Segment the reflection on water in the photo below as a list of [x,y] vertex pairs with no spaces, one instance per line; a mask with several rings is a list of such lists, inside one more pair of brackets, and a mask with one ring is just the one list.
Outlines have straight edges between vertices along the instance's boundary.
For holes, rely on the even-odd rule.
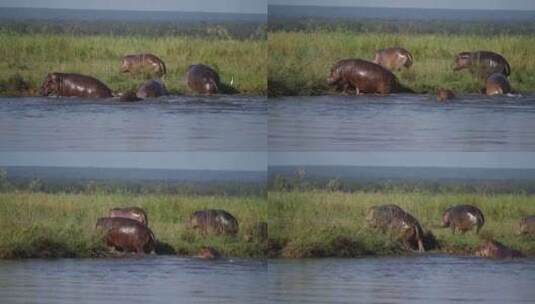
[[387,97],[373,96],[358,96],[290,97],[270,100],[268,107],[269,138],[268,143],[270,151],[487,151],[535,151],[535,96],[517,97],[498,97],[466,96],[452,103],[443,104],[436,102],[432,96],[422,95],[392,95]]
[[267,130],[265,97],[221,96],[207,98],[202,97],[171,96],[163,98],[135,103],[121,103],[116,100],[83,100],[76,98],[0,98],[0,150],[7,151],[200,151],[265,151]]

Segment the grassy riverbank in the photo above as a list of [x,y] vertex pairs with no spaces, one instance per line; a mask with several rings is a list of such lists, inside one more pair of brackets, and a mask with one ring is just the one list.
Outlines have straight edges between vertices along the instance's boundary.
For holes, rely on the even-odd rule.
[[130,77],[119,72],[120,58],[126,54],[146,52],[154,53],[166,63],[168,73],[165,79],[166,85],[172,94],[183,94],[187,93],[183,77],[189,64],[203,63],[214,67],[219,73],[223,82],[227,84],[233,79],[233,86],[240,94],[255,95],[263,95],[267,92],[266,79],[266,41],[260,39],[242,40],[230,38],[224,39],[181,36],[145,36],[141,35],[117,36],[108,34],[88,35],[48,34],[21,34],[16,32],[2,31],[0,35],[0,55],[3,59],[0,63],[0,95],[36,95],[46,74],[53,71],[82,73],[96,77],[108,85],[113,91],[120,92],[136,87],[143,81],[142,77]]
[[[94,228],[97,218],[105,216],[110,208],[122,206],[140,206],[148,212],[149,225],[159,241],[172,247],[179,254],[194,255],[202,245],[213,246],[223,254],[229,256],[256,257],[263,256],[264,250],[263,246],[253,241],[245,241],[245,235],[257,221],[267,221],[267,204],[262,196],[217,196],[159,195],[151,194],[145,195],[122,193],[113,194],[104,192],[73,194],[59,193],[50,194],[26,191],[9,191],[0,194],[0,258],[53,257],[92,257],[102,255],[105,251],[100,238]],[[218,208],[227,210],[239,220],[240,231],[237,237],[212,237],[204,238],[186,229],[185,224],[190,214],[197,210],[206,208]]]
[[301,32],[288,32],[280,31],[268,33],[268,83],[270,95],[318,95],[330,92],[326,81],[331,66],[338,60],[345,58],[359,58],[372,60],[376,50],[387,47],[400,46],[407,48],[413,55],[415,63],[409,70],[396,73],[401,82],[419,93],[433,92],[438,88],[449,88],[458,93],[478,93],[482,84],[471,76],[467,71],[453,72],[452,65],[456,54],[463,51],[490,50],[505,55],[512,68],[510,79],[513,88],[522,92],[535,92],[535,58],[531,55],[532,46],[535,42],[535,35],[501,35],[491,36],[456,34],[370,33],[357,33],[341,30],[333,31]]
[[[358,192],[352,193],[319,191],[269,192],[270,237],[279,247],[276,255],[293,258],[333,256],[342,257],[350,257],[366,255],[386,255],[405,254],[400,244],[381,234],[367,227],[365,219],[369,207],[377,204],[396,203],[417,218],[425,230],[432,230],[441,248],[437,251],[456,254],[470,254],[483,238],[491,237],[530,256],[535,256],[535,242],[531,239],[515,235],[516,224],[520,218],[529,214],[535,214],[535,196],[520,194],[436,193],[422,191],[408,192],[394,190],[389,192]],[[478,237],[474,232],[452,235],[449,229],[439,228],[443,211],[449,206],[465,202],[477,206],[485,213],[486,221]]]

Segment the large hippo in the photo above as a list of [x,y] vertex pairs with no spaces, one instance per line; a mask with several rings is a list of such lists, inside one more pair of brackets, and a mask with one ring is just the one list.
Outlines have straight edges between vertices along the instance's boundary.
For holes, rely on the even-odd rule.
[[142,99],[149,98],[156,98],[162,96],[168,95],[168,92],[163,82],[159,80],[148,80],[139,86],[139,87],[136,93],[137,97]]
[[112,91],[103,83],[97,79],[90,76],[71,73],[59,73],[55,72],[53,73],[49,73],[45,79],[41,87],[41,96],[48,96],[52,95],[56,96],[75,97],[96,98],[107,98],[112,97]]
[[464,234],[466,232],[476,227],[476,233],[479,233],[480,228],[484,225],[485,221],[482,211],[478,208],[474,206],[470,205],[456,205],[445,210],[442,217],[443,227],[450,227],[453,234],[457,231],[457,230]]
[[425,251],[423,243],[424,239],[424,233],[422,228],[418,221],[410,214],[398,206],[393,204],[388,204],[371,207],[366,218],[370,227],[378,229],[384,232],[389,232],[397,237],[397,239],[401,240],[406,248],[413,251],[415,247],[421,252]]
[[189,227],[193,229],[199,229],[202,233],[207,234],[211,234],[222,235],[220,234],[234,235],[238,233],[239,228],[238,221],[231,214],[224,210],[218,209],[208,209],[194,212],[190,217],[189,222]]
[[382,66],[392,71],[402,69],[403,67],[408,68],[413,64],[413,57],[411,53],[407,50],[403,48],[399,47],[392,47],[379,50],[376,53],[373,62]]
[[128,73],[132,74],[139,73],[147,73],[154,74],[160,77],[166,74],[166,68],[165,64],[161,59],[154,55],[149,53],[143,54],[135,54],[123,56],[121,60],[121,64],[120,71],[123,73]]
[[475,250],[475,256],[494,258],[500,258],[498,259],[508,258],[523,257],[522,253],[518,251],[506,246],[499,242],[494,240],[487,240]]
[[148,226],[148,217],[146,212],[142,208],[136,207],[127,207],[123,208],[116,208],[110,209],[109,216],[111,218],[126,218],[130,219],[135,220],[146,226]]
[[149,253],[153,252],[155,250],[156,240],[152,231],[146,226],[135,220],[117,217],[115,218],[108,217],[106,218],[99,218],[97,222],[96,227],[103,230],[107,245],[123,252],[134,252],[138,254]]
[[535,236],[535,215],[531,215],[523,218],[520,220],[518,230],[518,234],[521,235]]
[[346,94],[350,89],[355,91],[356,95],[363,93],[370,93],[387,94],[397,92],[412,92],[412,91],[400,85],[396,77],[392,72],[378,64],[360,59],[344,59],[339,61],[331,68],[330,75],[327,79],[327,83],[331,86],[335,86],[342,89]]
[[511,93],[511,87],[509,82],[507,78],[503,74],[499,73],[494,73],[488,77],[486,81],[485,86],[480,92],[489,96],[495,95],[499,95]]
[[509,76],[511,72],[510,66],[506,59],[501,55],[490,51],[478,51],[474,52],[463,52],[456,55],[455,62],[454,71],[457,71],[468,68],[472,74],[478,76],[482,79],[487,79],[491,74],[500,73],[506,76]]
[[186,75],[186,81],[189,88],[196,93],[208,95],[215,94],[218,92],[220,85],[220,78],[217,72],[210,67],[202,64],[195,64],[189,66]]

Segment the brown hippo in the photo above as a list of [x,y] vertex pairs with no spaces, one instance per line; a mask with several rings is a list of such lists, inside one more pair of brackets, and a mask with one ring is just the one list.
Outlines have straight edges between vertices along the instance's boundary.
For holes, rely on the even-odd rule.
[[146,226],[148,226],[148,217],[146,212],[142,208],[136,207],[127,207],[123,208],[116,208],[110,209],[109,216],[111,218],[126,218],[130,219],[135,220]]
[[382,66],[391,71],[398,70],[402,69],[403,67],[408,68],[413,64],[413,57],[411,53],[407,50],[403,48],[399,47],[394,47],[390,48],[382,49],[376,52],[373,62]]
[[195,257],[205,260],[215,260],[221,258],[221,255],[215,248],[211,247],[202,247],[199,252]]
[[145,54],[137,54],[127,55],[122,58],[120,70],[123,73],[128,73],[133,74],[141,72],[142,73],[147,73],[154,74],[160,77],[166,74],[166,68],[165,64],[161,59],[156,56],[152,54],[147,53]]
[[214,234],[218,235],[222,234],[233,235],[237,234],[239,227],[238,222],[231,214],[224,210],[218,209],[208,209],[194,212],[190,217],[189,222],[189,227],[195,229],[199,229],[202,233],[207,234]]
[[103,230],[105,234],[105,239],[108,246],[124,252],[136,252],[137,254],[150,253],[155,250],[156,240],[152,231],[146,226],[135,220],[117,217],[115,218],[108,217],[106,218],[99,218],[97,222],[96,227]]
[[456,97],[452,90],[446,89],[441,88],[437,90],[436,97],[437,101],[442,102],[456,98]]
[[474,52],[463,52],[456,55],[455,60],[455,65],[453,69],[455,72],[467,68],[474,75],[478,76],[482,79],[487,79],[491,74],[500,73],[506,76],[509,76],[511,72],[510,66],[506,59],[501,55],[490,51],[478,51]]
[[383,205],[371,207],[366,218],[370,227],[378,229],[384,232],[389,232],[396,236],[397,239],[401,240],[407,249],[413,250],[416,246],[419,252],[425,251],[423,243],[424,239],[424,233],[422,228],[418,221],[410,214],[398,206],[393,204],[386,204],[388,205]]
[[511,93],[511,87],[507,78],[502,74],[498,73],[494,73],[487,78],[486,82],[485,87],[481,89],[481,93],[490,96],[495,95],[499,95]]
[[48,96],[52,95],[56,96],[75,97],[96,98],[107,98],[112,97],[112,91],[102,82],[90,76],[71,73],[58,73],[49,73],[45,79],[41,87],[41,96]]
[[535,215],[531,215],[521,219],[519,223],[518,235],[522,235],[535,236]]
[[156,98],[162,96],[168,95],[168,92],[163,82],[158,80],[148,80],[141,84],[136,93],[137,97],[142,99],[149,98]]
[[395,92],[412,92],[412,91],[400,85],[396,77],[392,72],[378,64],[360,59],[344,59],[337,62],[331,69],[327,82],[331,86],[341,87],[345,93],[350,89],[354,89],[356,94],[367,93],[389,94]]
[[500,258],[498,259],[508,258],[523,257],[522,253],[516,250],[510,248],[497,241],[493,240],[487,240],[475,250],[475,256],[494,258]]
[[468,231],[476,227],[476,233],[479,233],[480,228],[484,225],[485,221],[482,211],[478,208],[474,206],[470,205],[456,205],[445,210],[442,217],[443,224],[443,228],[450,227],[453,234],[458,230],[463,234]]
[[263,242],[267,241],[268,237],[268,224],[265,222],[258,222],[246,233],[245,238],[246,241],[252,241]]
[[195,64],[189,66],[186,75],[186,81],[189,88],[196,93],[208,95],[215,94],[218,92],[220,84],[220,78],[217,72],[210,67],[202,64]]

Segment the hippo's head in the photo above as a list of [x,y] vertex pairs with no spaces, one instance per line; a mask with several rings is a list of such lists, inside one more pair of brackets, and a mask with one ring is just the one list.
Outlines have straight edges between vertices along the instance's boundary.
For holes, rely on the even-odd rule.
[[111,218],[107,217],[103,217],[105,218],[99,218],[96,223],[95,228],[99,229],[103,229],[106,230],[111,229],[112,225],[112,221]]
[[337,84],[340,80],[341,78],[339,69],[337,66],[333,66],[335,67],[332,67],[328,78],[327,79],[327,84],[331,86]]
[[60,75],[57,73],[49,73],[43,82],[43,83],[41,87],[40,92],[42,96],[48,96],[52,94],[57,94],[59,91],[59,86],[61,81],[60,79]]
[[472,54],[469,52],[464,52],[457,54],[457,56],[455,58],[455,63],[453,69],[455,71],[457,71],[466,68],[470,66],[472,62]]
[[218,92],[218,88],[217,84],[213,79],[203,78],[204,87],[205,93],[210,94],[215,94]]
[[127,58],[123,58],[121,63],[120,70],[121,73],[125,73],[129,72],[130,68],[130,62]]

